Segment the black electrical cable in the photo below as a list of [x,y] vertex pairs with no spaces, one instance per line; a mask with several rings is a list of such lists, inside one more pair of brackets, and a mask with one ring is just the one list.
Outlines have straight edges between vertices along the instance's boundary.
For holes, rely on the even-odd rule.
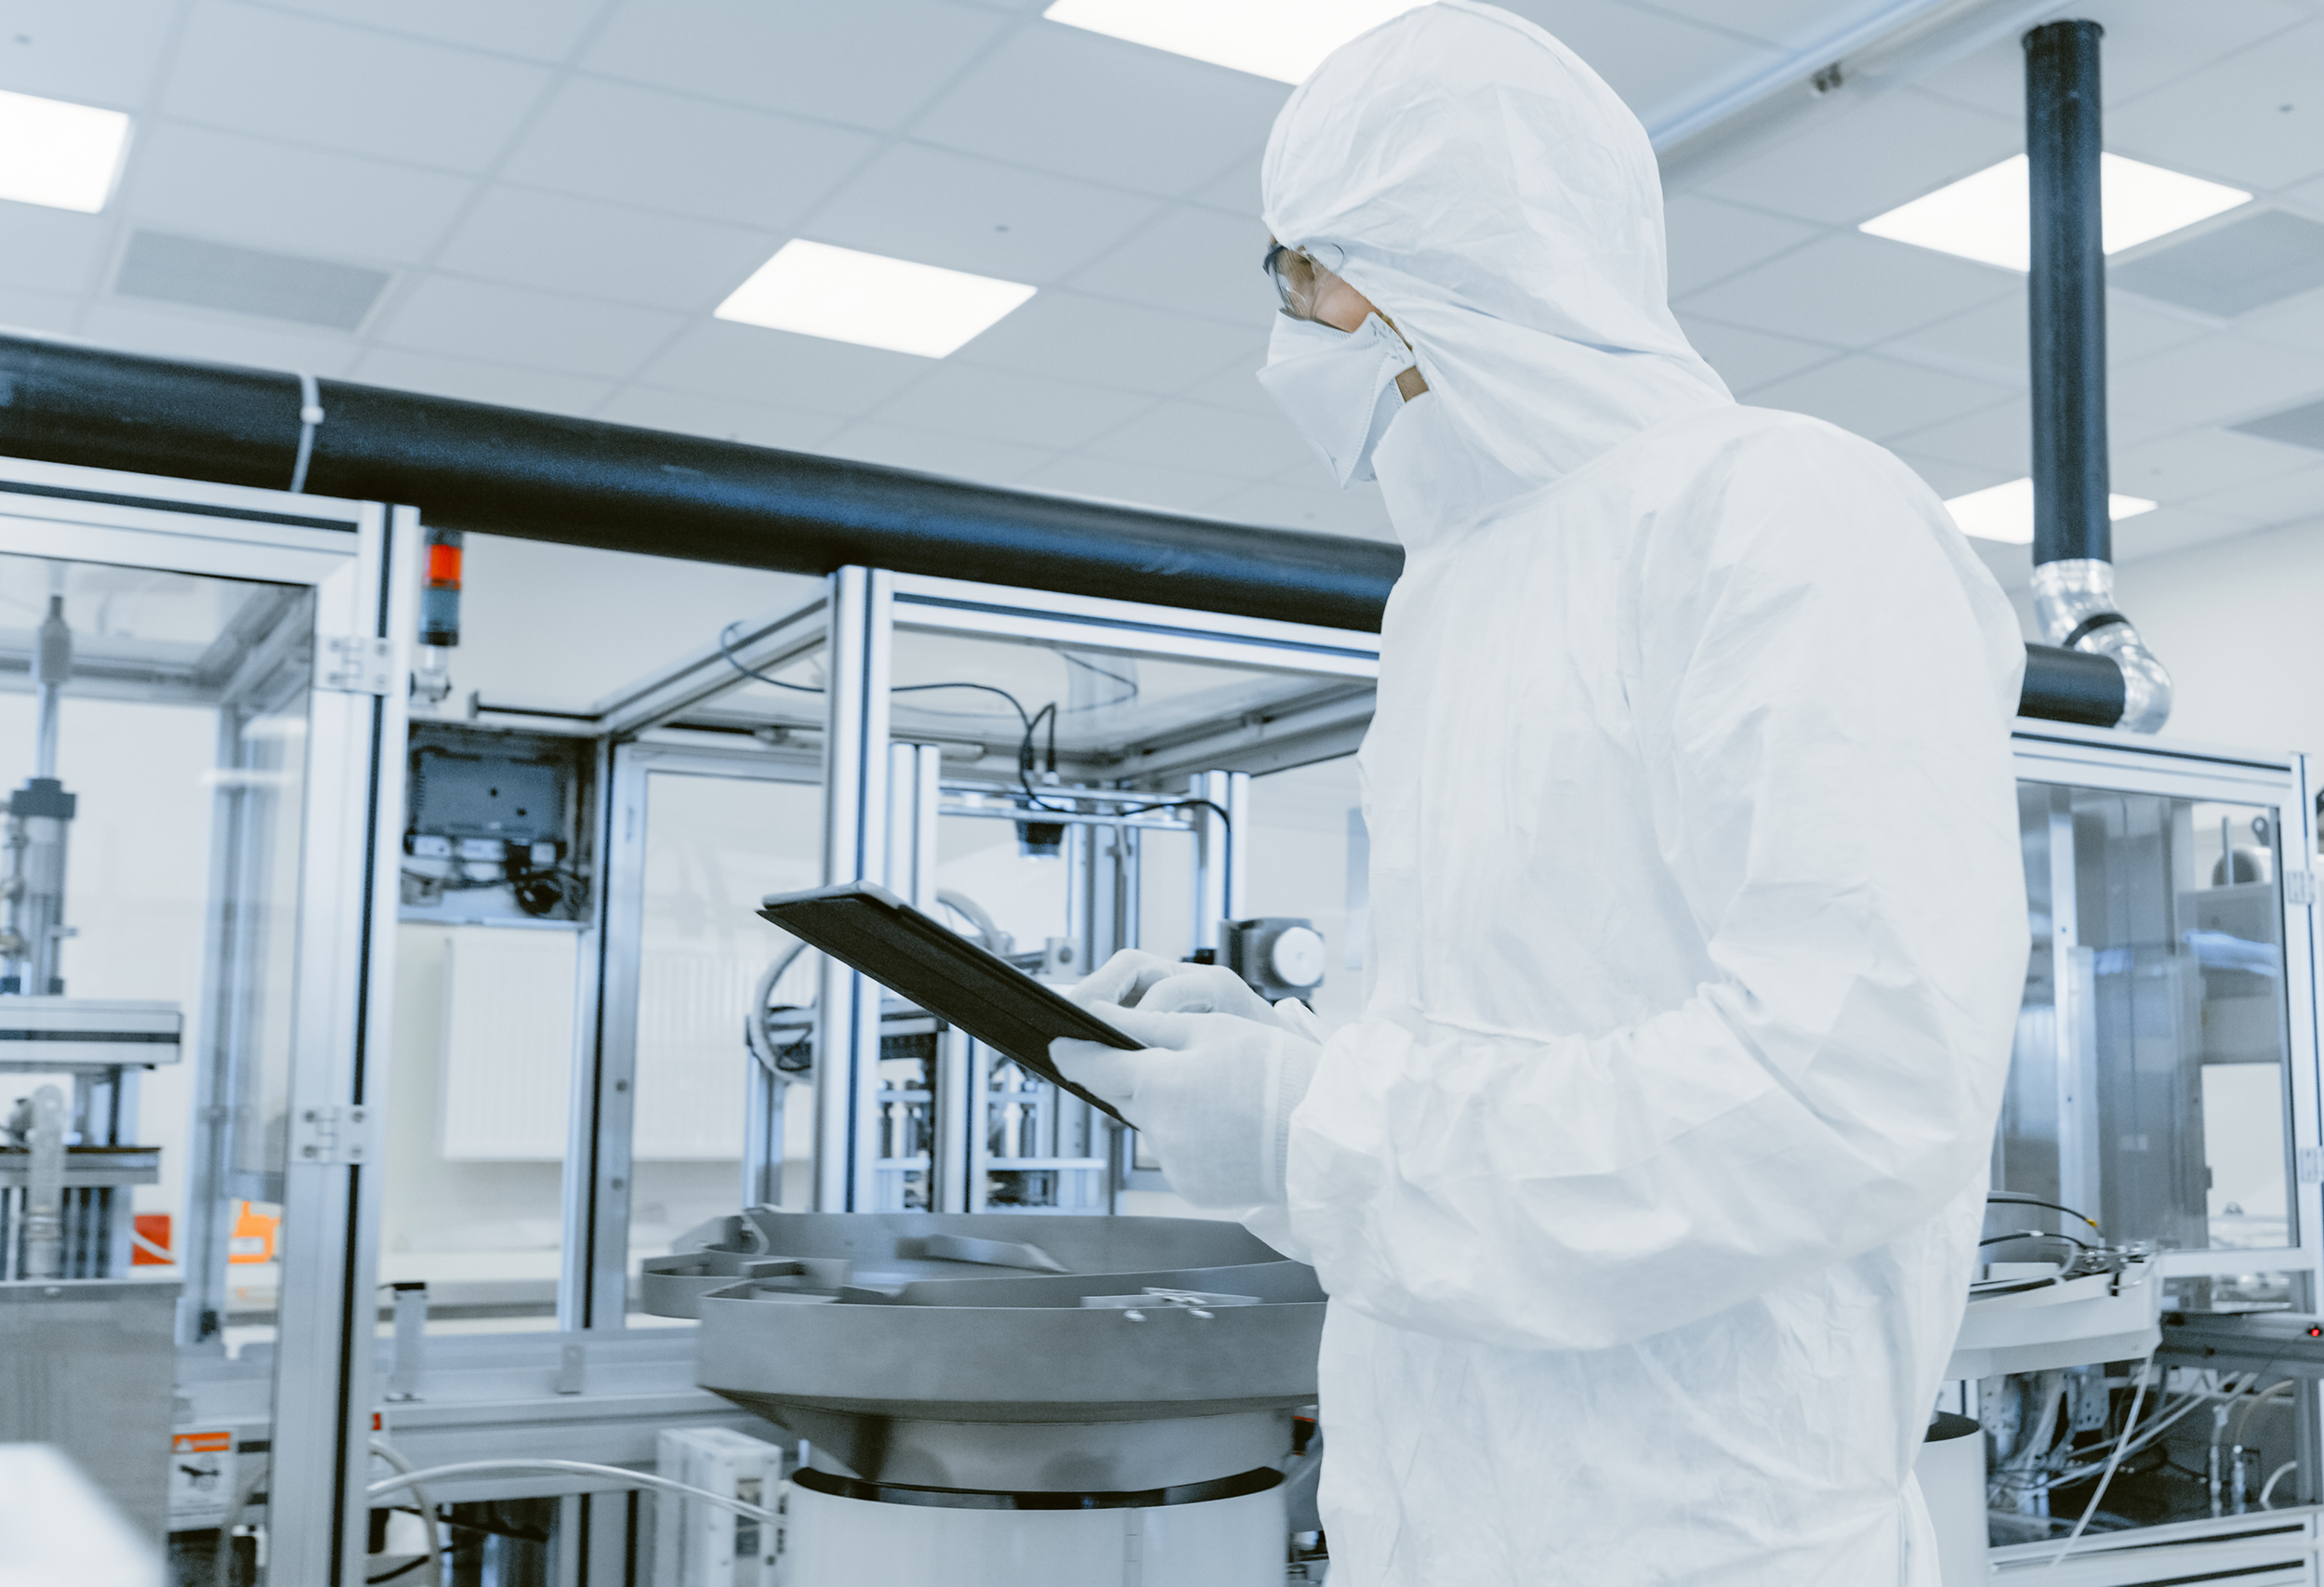
[[[1056,766],[1055,734],[1058,708],[1054,700],[1030,714],[1015,695],[995,685],[962,681],[895,686],[889,692],[902,694],[953,689],[972,690],[995,694],[1007,701],[1016,712],[1023,727],[1018,755],[1021,789],[1028,809],[1053,813],[1079,813],[1069,805],[1051,805],[1043,800],[1031,785],[1034,738],[1044,717],[1049,722],[1048,770],[1053,774]],[[1218,815],[1226,830],[1222,863],[1231,866],[1234,839],[1231,813],[1217,802],[1200,798],[1159,801],[1112,812],[1117,815],[1132,815],[1165,810],[1205,809]],[[826,692],[823,687],[795,683],[776,678],[746,665],[733,654],[733,636],[740,619],[722,629],[717,642],[721,655],[735,670],[751,679],[792,691],[820,694]],[[1064,658],[1129,685],[1135,694],[1135,683],[1059,651]]]
[[2097,1222],[2080,1210],[2060,1203],[2037,1197],[2026,1193],[2003,1191],[1991,1193],[1986,1198],[1988,1205],[1997,1204],[2034,1206],[2064,1213],[2087,1224],[2093,1230],[2103,1234],[2102,1226]]
[[2070,1235],[2058,1232],[2027,1230],[1984,1237],[1979,1242],[1980,1247],[2027,1239],[2063,1241],[2070,1244],[2084,1251],[2093,1250],[2101,1249]]

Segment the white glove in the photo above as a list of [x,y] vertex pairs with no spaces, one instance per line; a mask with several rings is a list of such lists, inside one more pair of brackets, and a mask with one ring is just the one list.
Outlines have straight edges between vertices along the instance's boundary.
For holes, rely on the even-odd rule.
[[1235,973],[1224,968],[1171,960],[1135,948],[1119,951],[1065,995],[1077,1005],[1090,1010],[1101,1004],[1161,1012],[1220,1012],[1272,1024],[1276,1018],[1270,1006]]
[[[1227,971],[1167,976],[1143,992],[1138,1008],[1094,1002],[1089,1011],[1146,1047],[1131,1051],[1091,1041],[1062,1038],[1051,1042],[1050,1059],[1068,1078],[1115,1105],[1150,1142],[1174,1190],[1195,1207],[1241,1208],[1284,1204],[1290,1114],[1304,1095],[1321,1054],[1321,1045],[1280,1023],[1274,1010]],[[1156,1011],[1161,1002],[1236,1001],[1217,976],[1231,979],[1256,1013]]]

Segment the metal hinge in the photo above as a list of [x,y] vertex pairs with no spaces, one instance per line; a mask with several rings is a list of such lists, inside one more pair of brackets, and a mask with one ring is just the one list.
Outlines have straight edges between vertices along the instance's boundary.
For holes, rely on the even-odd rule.
[[322,663],[318,681],[320,687],[339,691],[386,695],[391,692],[394,679],[393,641],[371,635],[323,635]]
[[2312,906],[2317,902],[2317,879],[2315,870],[2306,868],[2288,868],[2283,873],[2284,893],[2287,903],[2301,906]]
[[2298,1183],[2305,1184],[2324,1183],[2324,1147],[2303,1147],[2298,1149],[2296,1156],[2296,1171]]
[[372,1149],[370,1110],[363,1105],[334,1105],[299,1108],[292,1120],[289,1140],[290,1162],[344,1166],[365,1162]]

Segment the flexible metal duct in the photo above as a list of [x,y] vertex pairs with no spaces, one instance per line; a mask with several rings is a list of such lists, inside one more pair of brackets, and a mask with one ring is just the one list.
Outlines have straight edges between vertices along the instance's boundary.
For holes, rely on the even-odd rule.
[[2034,29],[2025,36],[2030,219],[2029,337],[2035,524],[2033,589],[2038,624],[2053,645],[2110,658],[2121,671],[2125,698],[2118,726],[2148,734],[2160,730],[2172,710],[2172,680],[2133,624],[2116,608],[2110,533],[2110,475],[2106,411],[2106,271],[2102,234],[2100,46],[2104,29],[2093,20],[2066,20]]
[[[33,337],[0,335],[0,455],[262,488],[286,488],[304,458],[304,487],[316,494],[418,506],[435,526],[797,573],[822,574],[850,563],[1377,632],[1402,549],[1372,541],[1268,529],[963,483],[872,465],[325,380],[310,396],[295,375],[142,356]],[[2104,726],[2122,714],[2121,677],[2105,658],[2029,645],[2023,713]]]

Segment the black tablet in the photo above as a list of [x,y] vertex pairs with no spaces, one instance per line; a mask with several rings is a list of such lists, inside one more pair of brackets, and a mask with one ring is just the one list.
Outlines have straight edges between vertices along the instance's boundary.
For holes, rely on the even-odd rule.
[[1076,1038],[1129,1050],[1142,1046],[1006,961],[874,883],[859,882],[766,897],[759,913],[799,939],[850,966],[1009,1057],[1031,1073],[1060,1086],[1117,1119],[1122,1118],[1109,1104],[1065,1080],[1049,1060],[1049,1043],[1056,1038]]

